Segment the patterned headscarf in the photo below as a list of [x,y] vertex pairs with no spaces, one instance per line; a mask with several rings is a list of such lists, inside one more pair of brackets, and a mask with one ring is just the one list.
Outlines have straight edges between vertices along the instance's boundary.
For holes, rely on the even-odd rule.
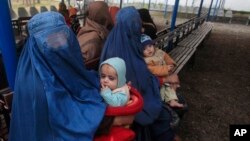
[[136,115],[135,121],[143,125],[149,124],[153,122],[158,116],[161,109],[161,103],[159,91],[159,86],[158,81],[155,76],[152,75],[147,68],[146,64],[142,56],[141,57],[142,51],[142,45],[140,41],[141,33],[141,22],[140,15],[134,7],[125,7],[120,10],[117,15],[116,23],[108,37],[104,46],[101,58],[101,62],[109,58],[114,57],[118,57],[122,58],[125,62],[127,71],[126,76],[127,81],[132,81],[132,86],[139,90],[139,91],[143,97],[144,101],[144,106],[143,111]]
[[11,125],[10,132],[10,141],[19,141],[21,140],[30,141],[75,140],[92,141],[96,130],[98,127],[104,115],[106,107],[99,93],[99,80],[96,73],[86,70],[83,63],[79,44],[74,34],[65,23],[64,17],[60,14],[56,12],[44,12],[34,16],[28,23],[29,37],[20,58],[17,71],[15,88],[13,100]]

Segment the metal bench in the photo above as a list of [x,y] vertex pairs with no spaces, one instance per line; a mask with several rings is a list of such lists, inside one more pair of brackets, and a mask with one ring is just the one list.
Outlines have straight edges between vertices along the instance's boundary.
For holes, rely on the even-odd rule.
[[[211,31],[212,29],[212,23],[206,22],[204,22],[204,21],[206,17],[206,13],[199,18],[193,18],[186,22],[177,26],[174,30],[170,32],[170,30],[160,31],[159,36],[155,41],[156,47],[157,47],[167,52],[176,62],[177,66],[174,71],[175,73],[179,73],[180,71],[191,58],[195,53],[196,50],[199,45],[201,45],[204,40]],[[170,47],[171,45],[173,49],[169,51],[166,49]]]
[[179,72],[184,66],[191,58],[195,53],[195,50],[196,52],[198,45],[199,47],[210,32],[211,32],[212,28],[212,24],[210,23],[203,23],[199,28],[195,30],[184,39],[180,42],[177,45],[175,49],[174,49],[169,53],[172,58],[176,61],[177,65],[176,69],[174,71],[175,73],[179,73]]

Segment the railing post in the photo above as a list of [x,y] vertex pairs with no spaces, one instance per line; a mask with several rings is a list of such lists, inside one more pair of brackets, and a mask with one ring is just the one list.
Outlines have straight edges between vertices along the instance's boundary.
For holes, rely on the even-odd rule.
[[165,7],[164,18],[168,19],[167,18],[167,12],[168,0],[166,0],[166,5]]
[[9,86],[12,90],[14,90],[15,78],[17,63],[16,50],[15,43],[12,26],[10,12],[8,5],[8,1],[6,0],[0,0],[0,4],[1,6],[0,11],[0,15],[1,19],[4,19],[4,22],[0,22],[0,47],[2,55],[3,62],[5,67],[5,71],[6,73]]

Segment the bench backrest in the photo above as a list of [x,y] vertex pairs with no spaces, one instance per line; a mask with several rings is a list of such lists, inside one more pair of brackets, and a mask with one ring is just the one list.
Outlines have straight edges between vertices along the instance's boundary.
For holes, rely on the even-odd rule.
[[57,8],[53,5],[50,6],[50,11],[58,12]]
[[233,16],[233,14],[231,10],[228,10],[227,12],[226,10],[225,17],[232,18]]
[[225,15],[224,10],[223,9],[219,9],[217,15],[217,16],[222,17],[226,16]]
[[47,7],[43,6],[41,6],[40,9],[41,14],[43,12],[44,12],[48,11]]
[[207,16],[207,12],[198,17],[194,17],[187,21],[181,24],[177,25],[173,31],[170,31],[170,27],[163,30],[157,33],[157,37],[154,41],[156,46],[157,47],[165,51],[168,51],[169,43],[176,45],[179,41],[183,40],[183,39],[200,25],[204,22]]
[[30,15],[33,16],[39,13],[39,12],[36,7],[32,6],[31,8],[30,6]]
[[29,17],[29,15],[27,11],[24,7],[18,7],[18,16],[21,17]]

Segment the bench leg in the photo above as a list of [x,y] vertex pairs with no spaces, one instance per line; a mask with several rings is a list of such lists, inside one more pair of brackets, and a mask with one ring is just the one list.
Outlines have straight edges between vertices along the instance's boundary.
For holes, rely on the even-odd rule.
[[232,22],[232,18],[230,18],[229,23],[230,25]]

